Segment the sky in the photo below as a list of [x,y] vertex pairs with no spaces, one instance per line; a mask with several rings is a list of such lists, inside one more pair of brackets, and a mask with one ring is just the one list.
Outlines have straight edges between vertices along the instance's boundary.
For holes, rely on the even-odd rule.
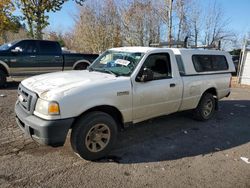
[[[228,26],[229,29],[241,36],[243,36],[248,32],[250,31],[250,0],[216,0],[221,7],[223,11],[225,18],[229,18],[230,22]],[[73,28],[74,24],[74,16],[77,12],[77,8],[76,3],[72,2],[74,1],[69,1],[64,4],[62,9],[58,12],[49,14],[50,18],[49,19],[50,26],[49,27],[50,30],[59,31],[63,31],[63,33],[69,31]],[[213,0],[198,0],[205,8],[209,3],[213,3]]]
[[[232,32],[236,34],[238,41],[236,45],[232,43],[222,47],[228,50],[231,50],[235,48],[242,48],[242,39],[246,37],[246,36],[250,37],[250,0],[194,0],[195,1],[199,1],[199,4],[203,6],[204,9],[208,7],[209,4],[213,6],[214,1],[218,4],[223,12],[225,19],[229,19],[229,23],[226,29]],[[58,33],[65,33],[71,31],[74,27],[74,18],[77,14],[78,10],[77,4],[72,0],[64,3],[64,4],[61,10],[54,13],[54,12],[49,13],[49,21],[50,25],[45,29],[48,31],[54,31]],[[161,35],[162,41],[165,37],[166,33],[162,33]],[[15,14],[20,15],[20,11],[18,9]],[[122,1],[120,0],[117,2]],[[90,0],[85,0],[88,1]]]
[[77,13],[77,5],[76,3],[72,1],[69,1],[65,3],[60,11],[56,12],[49,13],[49,21],[50,25],[48,29],[55,31],[64,33],[69,31],[73,28],[74,24],[74,17]]
[[[228,27],[237,33],[241,35],[242,34],[244,35],[245,33],[250,32],[250,0],[217,0],[217,1],[220,5],[224,14],[225,18],[229,18],[230,22],[229,26]],[[201,0],[199,1],[202,2],[204,1],[204,6],[212,2],[211,0]]]

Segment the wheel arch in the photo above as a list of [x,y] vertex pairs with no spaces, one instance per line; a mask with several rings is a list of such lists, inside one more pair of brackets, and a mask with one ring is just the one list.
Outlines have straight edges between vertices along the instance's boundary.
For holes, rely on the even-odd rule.
[[80,64],[87,64],[88,67],[91,63],[87,60],[78,60],[78,61],[74,63],[73,68],[74,71],[76,67],[76,66]]
[[96,106],[89,109],[84,112],[76,118],[76,120],[80,117],[84,116],[91,112],[97,111],[106,113],[108,114],[116,121],[118,130],[122,130],[124,128],[123,117],[122,113],[115,107],[114,106],[106,105],[99,105],[101,106]]
[[204,94],[208,93],[212,94],[215,100],[215,109],[218,110],[218,95],[217,91],[215,87],[211,87],[211,88],[206,89],[203,93],[200,99],[201,100],[204,95]]
[[1,61],[0,62],[0,70],[3,70],[6,74],[8,77],[9,75],[10,71],[9,73],[9,68],[7,64],[5,62]]

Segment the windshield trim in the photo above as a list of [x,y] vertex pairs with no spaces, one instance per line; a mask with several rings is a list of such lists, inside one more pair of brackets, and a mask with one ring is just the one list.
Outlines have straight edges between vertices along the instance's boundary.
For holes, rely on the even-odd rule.
[[117,73],[110,70],[111,69],[103,68],[105,69],[97,68],[89,68],[91,67],[88,68],[89,72],[95,71],[98,72],[111,74],[117,77],[121,75],[115,74]]
[[[121,76],[130,77],[133,73],[138,65],[145,55],[145,53],[140,51],[141,52],[129,51],[123,51],[111,49],[104,51],[91,65],[90,65],[88,69],[90,72],[93,71],[109,73],[115,75],[116,77]],[[122,69],[120,72],[118,69],[115,69],[120,67],[112,67],[96,67],[96,65],[100,65],[102,63],[100,63],[102,58],[109,54],[115,53],[119,53],[124,54],[124,58],[128,57],[133,58],[133,55],[140,54],[138,60],[135,56],[134,59],[137,62],[133,62],[132,60],[131,65],[134,67],[128,67],[127,73],[123,73]],[[111,62],[115,63],[114,61],[118,59],[111,59],[110,61],[101,65],[105,65]],[[118,70],[119,71],[114,71],[114,70]],[[126,65],[125,67],[127,67]]]
[[8,43],[4,43],[4,44],[0,46],[0,51],[3,51],[8,50],[19,42],[20,42],[18,39],[17,41],[13,41]]

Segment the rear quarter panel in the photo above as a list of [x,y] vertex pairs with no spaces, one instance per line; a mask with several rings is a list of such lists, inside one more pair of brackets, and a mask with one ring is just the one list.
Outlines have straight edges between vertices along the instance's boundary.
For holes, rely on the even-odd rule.
[[180,111],[185,110],[192,109],[196,108],[203,93],[207,90],[211,88],[215,88],[217,93],[217,98],[220,99],[226,96],[230,91],[229,85],[231,76],[231,73],[226,73],[224,74],[220,74],[204,75],[188,76],[184,76],[183,79],[184,88],[183,93],[183,100],[180,109],[179,108]]
[[65,53],[63,54],[65,62],[64,66],[64,70],[72,70],[75,63],[82,60],[83,61],[85,61],[91,63],[100,55],[96,54],[88,54],[72,53]]
[[[183,100],[179,110],[181,111],[184,110],[192,109],[196,108],[199,102],[201,97],[205,91],[211,88],[215,88],[217,93],[217,98],[220,99],[228,95],[230,91],[230,87],[231,73],[235,71],[235,68],[231,57],[229,53],[221,51],[213,50],[176,50],[175,54],[181,54],[185,71],[185,75],[183,77],[182,75],[184,88],[183,93]],[[194,55],[223,55],[226,57],[228,64],[228,69],[221,71],[197,72],[196,71],[193,64],[192,57]]]

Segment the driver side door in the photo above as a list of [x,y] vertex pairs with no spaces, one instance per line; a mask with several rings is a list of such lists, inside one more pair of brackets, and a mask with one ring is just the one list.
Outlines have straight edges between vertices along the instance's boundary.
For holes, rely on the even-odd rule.
[[36,58],[37,50],[37,44],[35,40],[25,40],[16,44],[13,48],[13,49],[17,48],[21,50],[17,52],[12,52],[12,56],[10,59],[10,66],[11,76],[31,76],[37,74],[37,66],[38,68],[39,64],[37,64],[37,56]]
[[133,86],[133,119],[134,123],[136,123],[148,119],[155,117],[172,113],[177,111],[179,107],[181,102],[182,92],[181,82],[180,78],[174,78],[172,73],[172,69],[170,57],[170,53],[156,53],[148,56],[141,68],[137,76],[137,78],[143,74],[143,70],[146,68],[153,72],[153,80],[144,82],[139,79],[135,79]]

